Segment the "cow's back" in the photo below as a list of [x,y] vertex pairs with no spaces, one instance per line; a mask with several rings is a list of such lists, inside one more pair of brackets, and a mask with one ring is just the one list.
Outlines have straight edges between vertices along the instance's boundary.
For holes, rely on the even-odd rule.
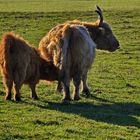
[[74,25],[68,24],[58,29],[54,28],[40,41],[39,45],[39,49],[41,53],[42,57],[48,61],[52,61],[56,67],[58,67],[61,71],[61,69],[65,70],[69,70],[71,73],[71,75],[77,71],[82,71],[86,70],[90,68],[92,63],[95,56],[95,49],[96,45],[92,40],[87,30],[84,26],[80,25]]
[[78,25],[80,26],[71,25],[72,30],[72,34],[71,37],[69,41],[69,46],[68,51],[70,51],[66,54],[70,55],[68,61],[72,61],[66,64],[72,63],[71,64],[71,73],[72,75],[78,72],[80,72],[84,73],[84,71],[87,71],[91,66],[95,56],[95,51],[96,45],[92,40],[87,30],[84,26]]

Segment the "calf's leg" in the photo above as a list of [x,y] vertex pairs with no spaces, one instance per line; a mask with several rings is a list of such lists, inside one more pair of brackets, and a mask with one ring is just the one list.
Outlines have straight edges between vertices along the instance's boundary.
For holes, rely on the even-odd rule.
[[11,79],[4,77],[3,81],[6,91],[5,101],[6,100],[11,100],[12,95],[12,91],[13,81]]
[[20,69],[19,71],[19,69],[15,71],[14,76],[14,91],[15,89],[14,96],[14,100],[17,101],[21,101],[21,95],[20,91],[21,87],[24,82],[26,73],[25,74],[25,69]]
[[14,96],[14,100],[17,101],[21,101],[21,95],[20,91],[21,85],[20,83],[15,83],[14,86],[14,91],[15,89]]

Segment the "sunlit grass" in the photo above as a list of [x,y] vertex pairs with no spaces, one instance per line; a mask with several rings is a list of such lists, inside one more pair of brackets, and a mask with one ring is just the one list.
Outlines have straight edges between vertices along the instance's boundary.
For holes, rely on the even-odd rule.
[[[62,96],[55,91],[56,87],[56,83],[48,85],[47,83],[41,81],[37,88],[37,92],[40,99],[41,100],[35,101],[29,98],[30,90],[25,84],[22,88],[22,102],[18,103],[11,101],[4,101],[5,91],[2,83],[2,79],[0,77],[0,139],[8,139],[12,140],[17,139],[48,139],[52,140],[61,139],[79,139],[83,140],[96,139],[139,139],[140,133],[140,55],[140,48],[139,44],[140,34],[140,11],[139,7],[140,3],[138,0],[132,1],[116,1],[110,0],[106,2],[102,1],[98,1],[98,4],[103,7],[104,11],[105,20],[111,24],[113,31],[119,40],[121,45],[121,49],[113,53],[101,52],[103,51],[97,51],[96,59],[88,75],[88,81],[91,93],[91,98],[86,98],[81,94],[82,99],[77,102],[72,101],[69,105],[62,105],[61,100]],[[40,39],[54,26],[67,20],[79,19],[85,21],[95,21],[97,17],[96,13],[92,12],[97,1],[59,1],[56,0],[52,1],[19,1],[17,0],[13,1],[7,0],[9,1],[0,1],[0,27],[0,36],[4,32],[15,31],[37,47]],[[52,8],[57,4],[56,8]]]

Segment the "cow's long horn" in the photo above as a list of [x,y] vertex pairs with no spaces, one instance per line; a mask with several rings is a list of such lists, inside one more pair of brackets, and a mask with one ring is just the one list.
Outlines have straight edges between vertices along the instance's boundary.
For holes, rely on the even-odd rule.
[[99,27],[103,22],[103,15],[102,11],[100,7],[96,5],[97,10],[94,11],[97,12],[100,18],[100,20]]

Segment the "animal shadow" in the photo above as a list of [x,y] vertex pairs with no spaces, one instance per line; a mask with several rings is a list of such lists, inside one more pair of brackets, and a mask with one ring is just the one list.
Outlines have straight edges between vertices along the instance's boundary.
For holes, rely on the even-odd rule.
[[56,110],[65,113],[71,114],[75,114],[85,118],[102,122],[123,126],[134,126],[139,128],[140,126],[140,122],[134,117],[132,116],[140,116],[140,104],[135,103],[131,102],[127,103],[120,102],[120,103],[111,102],[107,100],[101,98],[95,97],[95,100],[101,101],[101,103],[99,104],[90,103],[82,102],[74,102],[67,104],[53,102],[45,101],[43,101],[42,99],[41,104],[35,103],[37,104],[33,104],[36,106],[43,109]]

